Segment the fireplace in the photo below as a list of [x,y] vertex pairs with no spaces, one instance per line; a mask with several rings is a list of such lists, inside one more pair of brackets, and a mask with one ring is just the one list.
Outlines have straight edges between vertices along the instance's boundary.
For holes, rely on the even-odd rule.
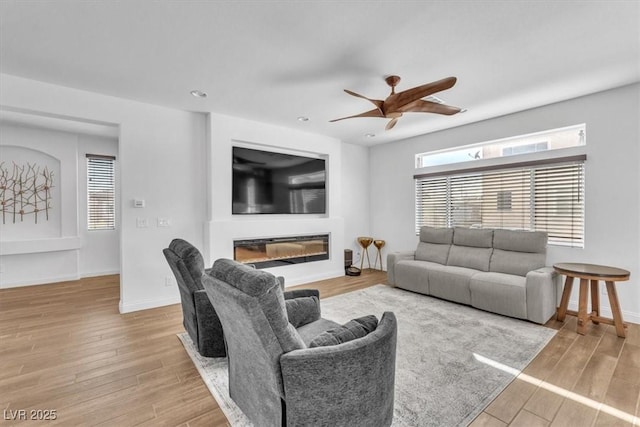
[[242,263],[253,264],[257,268],[265,268],[289,265],[329,259],[329,234],[283,237],[279,237],[255,239],[234,240],[234,260]]

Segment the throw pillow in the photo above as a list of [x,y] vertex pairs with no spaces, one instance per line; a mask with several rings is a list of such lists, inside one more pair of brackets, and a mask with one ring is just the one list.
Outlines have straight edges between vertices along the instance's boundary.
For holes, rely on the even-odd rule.
[[360,338],[365,336],[376,329],[378,324],[378,319],[373,315],[366,316],[351,320],[345,324],[336,328],[328,330],[320,334],[311,341],[309,347],[329,346],[339,344]]

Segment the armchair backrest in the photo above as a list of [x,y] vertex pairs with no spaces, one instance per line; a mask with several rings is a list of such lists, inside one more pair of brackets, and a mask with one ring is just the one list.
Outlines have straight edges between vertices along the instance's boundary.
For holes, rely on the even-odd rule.
[[197,290],[203,289],[200,278],[204,273],[204,261],[202,256],[198,249],[185,240],[179,239],[173,239],[168,248],[163,249],[163,253],[176,279],[178,286],[181,298],[184,323],[185,328],[195,341],[197,334],[195,305],[193,293]]
[[[229,358],[229,373],[230,395],[247,415],[252,419],[274,420],[280,417],[281,407],[280,403],[284,395],[280,362],[281,354],[306,347],[298,333],[288,321],[282,288],[276,277],[267,272],[255,269],[228,259],[219,259],[202,279],[205,291],[219,316],[224,330]],[[243,399],[235,399],[242,394]]]
[[204,260],[199,250],[188,242],[182,239],[173,239],[168,248],[162,250],[173,272],[179,285],[192,292],[203,288],[200,278],[204,273]]

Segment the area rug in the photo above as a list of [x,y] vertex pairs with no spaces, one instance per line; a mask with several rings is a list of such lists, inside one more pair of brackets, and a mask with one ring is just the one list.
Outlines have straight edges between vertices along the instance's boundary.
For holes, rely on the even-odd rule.
[[[513,319],[384,285],[376,286],[321,300],[322,316],[342,324],[356,317],[373,314],[380,318],[384,311],[393,311],[397,317],[398,326],[394,418],[393,426],[467,426],[515,377],[537,354],[555,334],[555,330],[527,322]],[[229,397],[227,365],[225,358],[203,358],[197,352],[187,334],[183,333],[179,337],[207,385],[228,419],[231,426],[252,426]]]

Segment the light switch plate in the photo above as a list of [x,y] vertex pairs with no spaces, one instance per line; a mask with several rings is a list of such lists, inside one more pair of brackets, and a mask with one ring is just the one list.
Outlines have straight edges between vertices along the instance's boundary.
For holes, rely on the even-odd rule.
[[171,225],[171,223],[169,218],[159,217],[157,219],[157,227],[170,227]]
[[136,217],[136,224],[137,228],[145,228],[149,227],[149,223],[147,218],[138,217],[137,219]]

